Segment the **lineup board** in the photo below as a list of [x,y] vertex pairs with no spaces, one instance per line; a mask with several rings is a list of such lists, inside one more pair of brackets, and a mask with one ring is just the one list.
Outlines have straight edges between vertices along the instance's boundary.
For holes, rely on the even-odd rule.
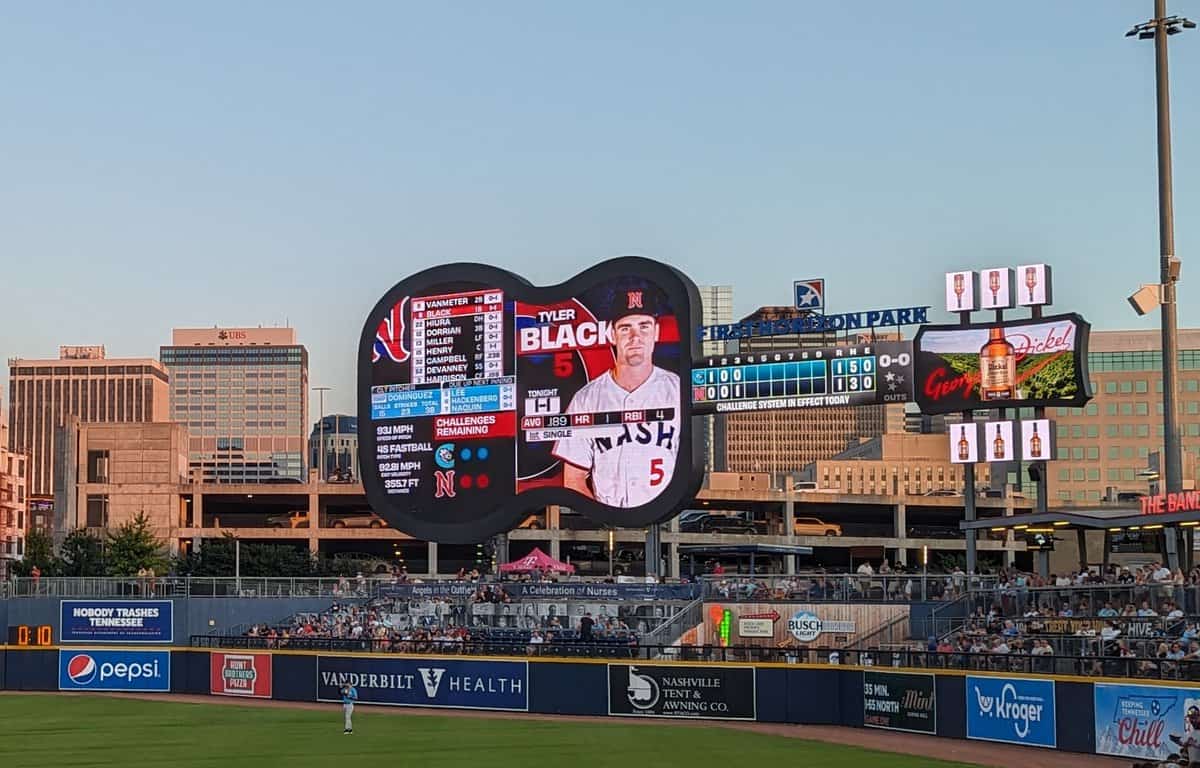
[[411,301],[412,340],[412,384],[432,382],[462,381],[500,376],[504,371],[504,349],[503,336],[504,314],[503,293],[499,291],[477,291],[415,298]]
[[883,342],[867,345],[792,350],[755,354],[714,356],[703,359],[692,370],[691,385],[693,407],[696,414],[832,406],[851,406],[893,402],[906,402],[912,399],[912,365],[911,342]]
[[394,384],[374,387],[372,391],[372,419],[407,418],[455,414],[480,413],[515,410],[516,380],[513,375],[486,379],[415,385]]

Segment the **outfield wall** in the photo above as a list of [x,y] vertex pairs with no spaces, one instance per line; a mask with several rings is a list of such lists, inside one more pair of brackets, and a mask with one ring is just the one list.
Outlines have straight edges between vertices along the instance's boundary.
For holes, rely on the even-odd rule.
[[82,647],[0,648],[0,687],[28,691],[150,691],[298,701],[337,701],[341,683],[355,684],[362,704],[440,708],[502,710],[539,714],[732,720],[880,728],[951,738],[990,740],[1073,752],[1114,754],[1152,759],[1170,752],[1169,733],[1182,733],[1185,709],[1200,702],[1200,687],[1133,681],[819,665],[639,663],[628,660],[567,660],[317,653],[297,651],[251,652],[152,647]]

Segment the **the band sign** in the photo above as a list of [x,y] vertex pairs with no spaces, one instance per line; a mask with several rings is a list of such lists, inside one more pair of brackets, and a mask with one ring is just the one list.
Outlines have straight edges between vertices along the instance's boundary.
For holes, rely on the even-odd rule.
[[902,674],[867,671],[864,675],[864,726],[936,735],[936,701],[935,676],[927,674]]
[[1141,514],[1146,515],[1167,514],[1181,512],[1188,512],[1200,510],[1200,491],[1182,491],[1143,497],[1140,500]]
[[669,666],[610,664],[608,668],[609,714],[616,716],[743,720],[754,720],[756,716],[755,668],[751,667]]

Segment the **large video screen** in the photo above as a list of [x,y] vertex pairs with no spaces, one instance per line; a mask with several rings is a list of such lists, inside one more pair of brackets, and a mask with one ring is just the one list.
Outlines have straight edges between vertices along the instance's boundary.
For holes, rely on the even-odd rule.
[[1090,325],[1075,313],[1045,318],[988,324],[923,326],[914,340],[916,356],[916,400],[923,413],[945,413],[988,408],[1052,406],[1082,406],[1092,397],[1087,369],[1087,342]]
[[910,402],[913,398],[913,348],[910,340],[744,354],[728,354],[702,358],[692,367],[691,392],[694,412],[700,414],[848,406]]
[[473,542],[515,525],[524,511],[546,504],[566,504],[607,525],[644,525],[669,516],[698,488],[700,455],[691,438],[691,405],[685,377],[690,373],[698,308],[695,287],[682,273],[647,259],[627,258],[606,262],[557,287],[537,288],[511,273],[481,265],[448,265],[415,275],[392,289],[367,321],[360,349],[360,446],[364,483],[371,505],[398,529],[432,540]]

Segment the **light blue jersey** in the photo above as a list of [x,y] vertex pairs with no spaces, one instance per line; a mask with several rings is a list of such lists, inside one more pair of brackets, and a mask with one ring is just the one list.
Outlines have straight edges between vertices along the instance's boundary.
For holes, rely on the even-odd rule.
[[355,687],[350,686],[343,692],[342,699],[342,703],[345,705],[352,705],[357,701],[358,695]]

